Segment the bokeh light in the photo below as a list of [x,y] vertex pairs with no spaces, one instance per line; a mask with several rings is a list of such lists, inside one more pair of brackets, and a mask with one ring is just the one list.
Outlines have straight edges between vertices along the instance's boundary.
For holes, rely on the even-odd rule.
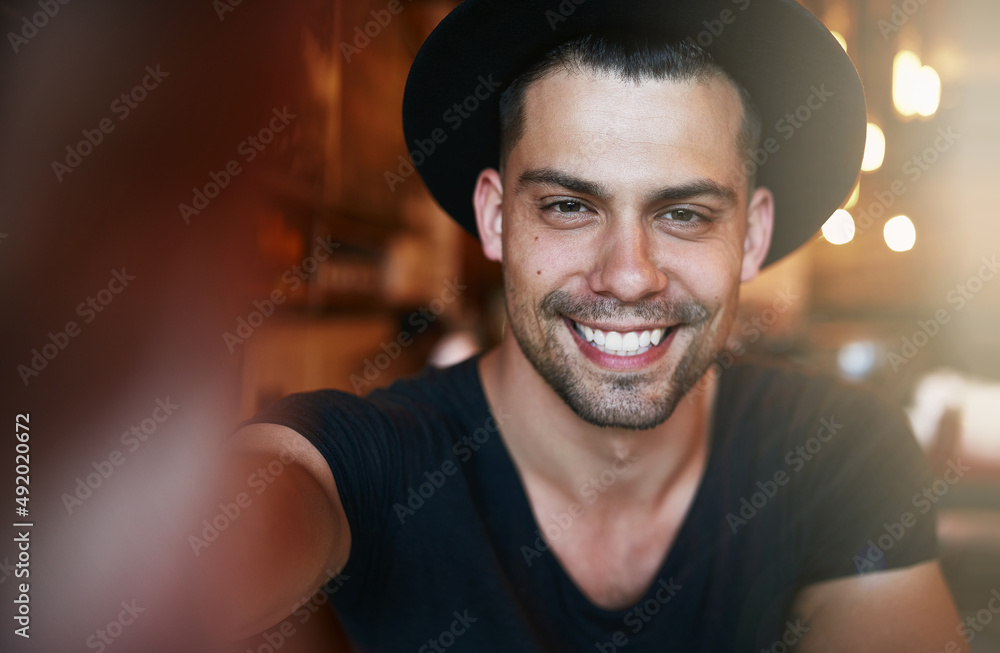
[[911,250],[915,244],[916,236],[915,227],[912,221],[906,215],[900,215],[891,219],[885,224],[884,231],[884,239],[889,248],[897,252],[903,252]]

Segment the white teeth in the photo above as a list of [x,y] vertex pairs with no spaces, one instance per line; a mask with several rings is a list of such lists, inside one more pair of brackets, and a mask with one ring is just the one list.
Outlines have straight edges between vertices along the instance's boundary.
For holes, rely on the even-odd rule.
[[614,331],[606,332],[584,325],[574,323],[579,334],[602,351],[622,356],[630,356],[645,353],[650,347],[659,345],[667,330],[663,328],[641,331],[635,331],[623,333]]

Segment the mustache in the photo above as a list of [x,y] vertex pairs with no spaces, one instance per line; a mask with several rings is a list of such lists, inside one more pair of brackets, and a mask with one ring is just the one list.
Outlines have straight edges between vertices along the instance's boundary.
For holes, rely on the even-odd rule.
[[580,321],[607,321],[633,319],[638,321],[694,324],[708,320],[712,313],[705,305],[695,301],[673,302],[661,298],[627,303],[610,297],[597,297],[586,299],[575,298],[564,290],[557,290],[546,296],[541,303],[540,312],[544,317],[555,318],[565,315]]

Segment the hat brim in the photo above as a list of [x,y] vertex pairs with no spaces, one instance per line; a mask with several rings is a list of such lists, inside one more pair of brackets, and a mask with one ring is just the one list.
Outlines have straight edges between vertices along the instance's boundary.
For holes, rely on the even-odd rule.
[[472,201],[473,188],[481,170],[499,165],[499,98],[508,85],[548,51],[572,38],[609,29],[659,35],[671,40],[691,38],[710,52],[716,62],[749,91],[762,116],[762,146],[755,164],[758,185],[769,187],[775,196],[775,230],[765,265],[776,261],[809,240],[851,192],[858,177],[865,144],[867,116],[862,85],[850,58],[824,25],[794,0],[588,0],[540,1],[520,0],[466,0],[442,20],[422,45],[409,72],[403,99],[403,128],[414,165],[440,206],[474,236],[478,236]]

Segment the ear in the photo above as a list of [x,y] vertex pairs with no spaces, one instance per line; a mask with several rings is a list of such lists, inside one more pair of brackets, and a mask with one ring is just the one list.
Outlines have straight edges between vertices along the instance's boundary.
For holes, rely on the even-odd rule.
[[744,246],[741,279],[744,283],[752,280],[757,276],[770,248],[774,219],[774,198],[770,190],[764,187],[758,187],[754,192],[749,203],[747,217],[747,228]]
[[473,196],[473,201],[478,231],[483,251],[487,259],[494,261],[502,261],[503,248],[502,243],[502,203],[503,193],[502,180],[498,171],[488,167],[482,171],[478,177]]

